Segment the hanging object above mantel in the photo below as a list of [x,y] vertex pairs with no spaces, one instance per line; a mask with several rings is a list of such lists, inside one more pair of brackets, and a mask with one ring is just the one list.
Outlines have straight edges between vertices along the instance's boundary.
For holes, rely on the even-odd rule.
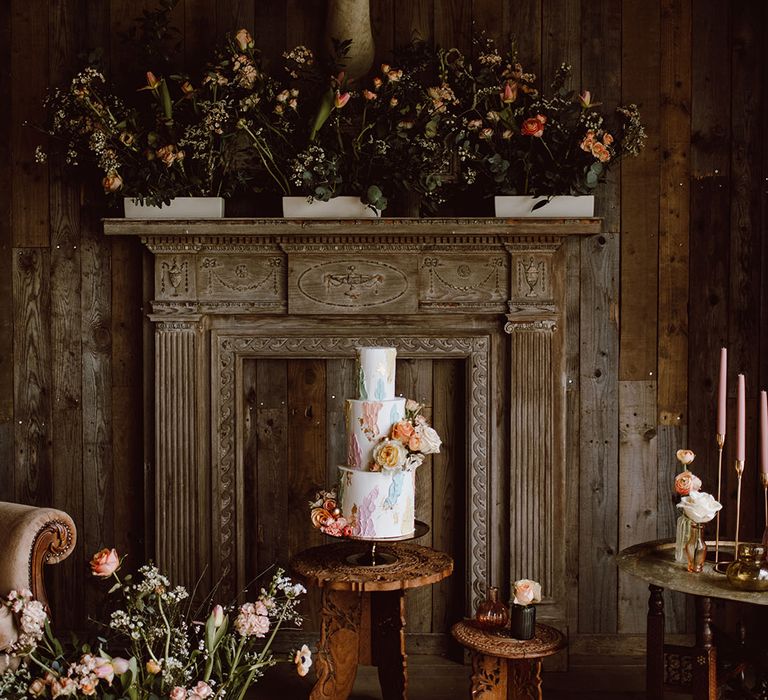
[[344,68],[348,79],[353,80],[360,78],[366,75],[372,66],[374,57],[374,43],[371,29],[369,0],[328,0],[326,27],[326,41],[328,48],[332,51],[334,40],[342,41],[353,39],[348,52],[343,60]]

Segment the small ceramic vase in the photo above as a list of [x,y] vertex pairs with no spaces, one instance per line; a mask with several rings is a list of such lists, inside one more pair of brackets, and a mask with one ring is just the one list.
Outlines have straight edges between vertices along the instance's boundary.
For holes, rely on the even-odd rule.
[[522,640],[530,640],[535,636],[536,620],[536,609],[535,605],[522,606],[512,603],[510,611],[510,636],[515,639]]
[[475,617],[478,626],[487,631],[496,631],[505,627],[509,619],[509,615],[507,607],[504,603],[500,601],[498,596],[499,590],[497,587],[488,587],[487,596],[485,600],[481,602],[477,609]]
[[750,591],[768,591],[768,564],[764,561],[765,549],[763,544],[749,543],[739,543],[737,559],[727,567],[726,574],[730,585],[736,589]]
[[685,550],[687,563],[687,569],[689,572],[698,573],[702,571],[707,549],[703,534],[704,525],[700,523],[691,522],[690,529],[690,536],[685,546]]

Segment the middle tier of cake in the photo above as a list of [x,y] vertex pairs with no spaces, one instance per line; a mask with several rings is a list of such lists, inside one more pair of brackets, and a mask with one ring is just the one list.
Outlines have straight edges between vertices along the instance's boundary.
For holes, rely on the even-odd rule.
[[362,470],[368,469],[373,462],[373,452],[375,447],[380,441],[389,437],[392,426],[405,418],[405,397],[379,401],[347,399],[345,406],[345,415],[347,446],[347,466],[353,469]]

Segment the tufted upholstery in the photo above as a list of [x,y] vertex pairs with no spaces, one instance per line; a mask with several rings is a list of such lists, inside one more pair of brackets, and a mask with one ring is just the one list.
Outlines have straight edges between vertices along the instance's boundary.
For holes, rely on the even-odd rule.
[[[69,556],[76,544],[76,529],[73,521],[65,512],[50,508],[42,508],[0,501],[0,591],[0,595],[5,595],[12,589],[30,589],[35,597],[48,606],[43,581],[43,565],[57,563]],[[1,653],[16,639],[17,633],[13,619],[7,609],[1,608],[0,613],[0,674],[11,662],[8,656]]]

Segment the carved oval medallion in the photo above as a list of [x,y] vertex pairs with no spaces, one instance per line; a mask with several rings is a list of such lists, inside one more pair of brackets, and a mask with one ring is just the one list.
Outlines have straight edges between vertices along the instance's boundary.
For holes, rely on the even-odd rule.
[[297,281],[297,285],[302,294],[313,301],[328,306],[351,308],[373,307],[391,303],[403,296],[408,289],[408,280],[406,275],[396,267],[379,261],[360,259],[324,262],[310,267],[301,273]]

